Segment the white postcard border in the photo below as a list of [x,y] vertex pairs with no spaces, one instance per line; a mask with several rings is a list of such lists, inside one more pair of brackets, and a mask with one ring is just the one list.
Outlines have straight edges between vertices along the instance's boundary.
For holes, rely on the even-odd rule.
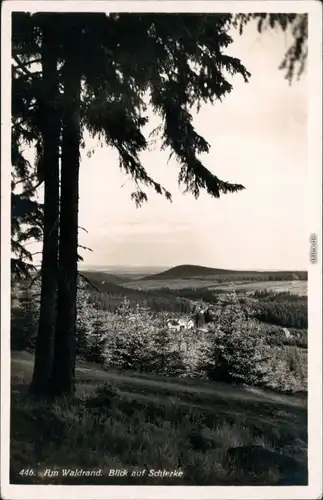
[[[322,6],[320,2],[299,0],[259,1],[136,1],[115,1],[21,0],[7,0],[2,3],[1,71],[2,77],[1,99],[2,103],[1,116],[1,282],[1,494],[4,499],[114,499],[210,499],[214,498],[229,499],[309,499],[320,498],[322,494],[322,245],[322,40]],[[309,14],[308,92],[309,96],[308,141],[308,165],[309,171],[308,194],[309,234],[314,233],[318,236],[317,264],[309,264],[308,272],[309,324],[308,355],[308,381],[309,385],[308,408],[308,426],[309,486],[257,487],[145,486],[49,486],[9,485],[9,478],[10,374],[10,221],[11,115],[10,111],[11,95],[11,11],[34,11],[139,12],[149,11],[162,12],[293,12]]]

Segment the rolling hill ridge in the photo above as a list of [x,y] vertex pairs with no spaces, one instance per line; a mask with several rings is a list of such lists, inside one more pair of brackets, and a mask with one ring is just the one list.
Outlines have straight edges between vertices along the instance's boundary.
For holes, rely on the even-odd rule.
[[179,265],[157,274],[150,275],[141,279],[146,281],[150,280],[165,279],[180,279],[203,278],[214,278],[226,275],[231,275],[236,277],[241,276],[252,276],[254,277],[259,276],[259,278],[264,276],[271,275],[278,277],[282,277],[290,276],[286,279],[307,279],[307,271],[252,271],[234,270],[222,269],[193,265]]

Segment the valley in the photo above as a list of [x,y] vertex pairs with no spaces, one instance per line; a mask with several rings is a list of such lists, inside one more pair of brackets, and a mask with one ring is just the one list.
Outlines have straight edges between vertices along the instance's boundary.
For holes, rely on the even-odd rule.
[[[16,484],[76,484],[72,477],[45,478],[43,468],[67,467],[100,468],[105,472],[101,478],[82,478],[82,484],[170,484],[212,485],[307,484],[307,281],[305,272],[251,272],[199,269],[195,266],[180,266],[166,271],[144,274],[141,269],[102,269],[80,270],[77,307],[77,354],[75,403],[69,407],[59,404],[45,406],[29,400],[27,394],[32,373],[39,305],[39,280],[36,275],[32,285],[22,282],[12,290],[11,347],[12,398],[11,411],[11,481]],[[241,446],[257,450],[286,464],[293,463],[293,470],[285,471],[271,470],[258,458],[258,471],[252,474],[241,465],[228,466],[227,455]],[[109,467],[142,467],[146,462],[151,468],[178,467],[184,472],[182,480],[167,478],[126,478],[124,483],[108,475]],[[21,478],[18,472],[28,466],[26,456],[41,463],[34,478]],[[42,444],[42,435],[48,436],[46,444]]]

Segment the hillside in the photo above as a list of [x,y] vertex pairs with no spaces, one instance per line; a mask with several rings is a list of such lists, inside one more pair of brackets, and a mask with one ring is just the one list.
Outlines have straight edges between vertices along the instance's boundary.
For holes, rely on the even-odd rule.
[[127,288],[122,286],[121,284],[117,284],[102,280],[100,280],[100,273],[91,272],[93,273],[82,272],[81,274],[88,279],[91,284],[97,289],[103,293],[116,296],[122,297],[126,297],[131,300],[140,301],[145,301],[150,299],[156,299],[156,297],[168,297],[168,294],[154,291],[150,291]]
[[157,274],[148,276],[141,279],[146,281],[160,279],[186,279],[212,277],[229,276],[231,275],[236,278],[239,277],[250,277],[263,279],[264,277],[271,276],[282,279],[303,279],[307,279],[307,273],[304,271],[254,271],[232,270],[213,268],[203,266],[191,265],[179,265]]
[[87,273],[82,273],[93,286],[95,288],[106,294],[121,295],[126,295],[126,289],[119,285],[114,283],[107,282],[107,281],[103,282],[98,279],[91,276],[88,276]]
[[102,282],[114,284],[121,284],[127,281],[129,281],[129,277],[127,278],[104,272],[98,271],[92,271],[84,270],[86,271],[81,271],[81,274],[85,276],[87,279],[91,280],[93,279],[99,282]]
[[[12,352],[11,364],[12,395],[11,399],[10,482],[14,484],[119,485],[234,486],[307,485],[307,397],[283,396],[258,389],[234,387],[226,384],[128,372],[105,371],[97,364],[79,362],[76,368],[76,397],[71,406],[63,402],[47,406],[42,402],[27,399],[27,393],[33,370],[33,356],[26,352]],[[239,444],[243,446],[256,446],[261,449],[263,458],[258,458],[251,470],[243,461],[232,464],[227,460],[228,451]],[[148,476],[148,470],[182,470],[180,478]],[[61,470],[102,470],[102,475],[86,476],[65,476]],[[142,470],[144,475],[114,477],[108,472],[116,467],[120,469]],[[273,473],[267,458],[268,454],[285,465]],[[21,474],[21,470],[29,470],[30,463],[36,464],[34,474]],[[59,471],[45,476],[44,470]]]

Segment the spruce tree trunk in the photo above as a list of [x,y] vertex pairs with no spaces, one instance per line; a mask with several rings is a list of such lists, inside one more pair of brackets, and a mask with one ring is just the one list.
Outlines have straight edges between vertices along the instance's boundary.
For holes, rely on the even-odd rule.
[[77,272],[78,240],[78,209],[79,185],[80,113],[80,74],[77,59],[73,54],[73,50],[69,50],[65,60],[64,71],[64,111],[62,133],[61,180],[60,229],[59,258],[58,289],[57,312],[54,358],[52,377],[52,393],[53,397],[66,396],[72,396],[75,391],[75,357],[76,323]]
[[38,396],[45,397],[49,395],[51,370],[53,361],[55,328],[56,324],[57,274],[58,254],[59,197],[59,151],[60,129],[60,117],[58,105],[58,85],[57,62],[54,35],[51,26],[44,25],[42,45],[42,60],[43,82],[42,109],[43,150],[42,173],[44,180],[44,206],[42,262],[41,269],[41,289],[40,310],[33,376],[30,391]]

